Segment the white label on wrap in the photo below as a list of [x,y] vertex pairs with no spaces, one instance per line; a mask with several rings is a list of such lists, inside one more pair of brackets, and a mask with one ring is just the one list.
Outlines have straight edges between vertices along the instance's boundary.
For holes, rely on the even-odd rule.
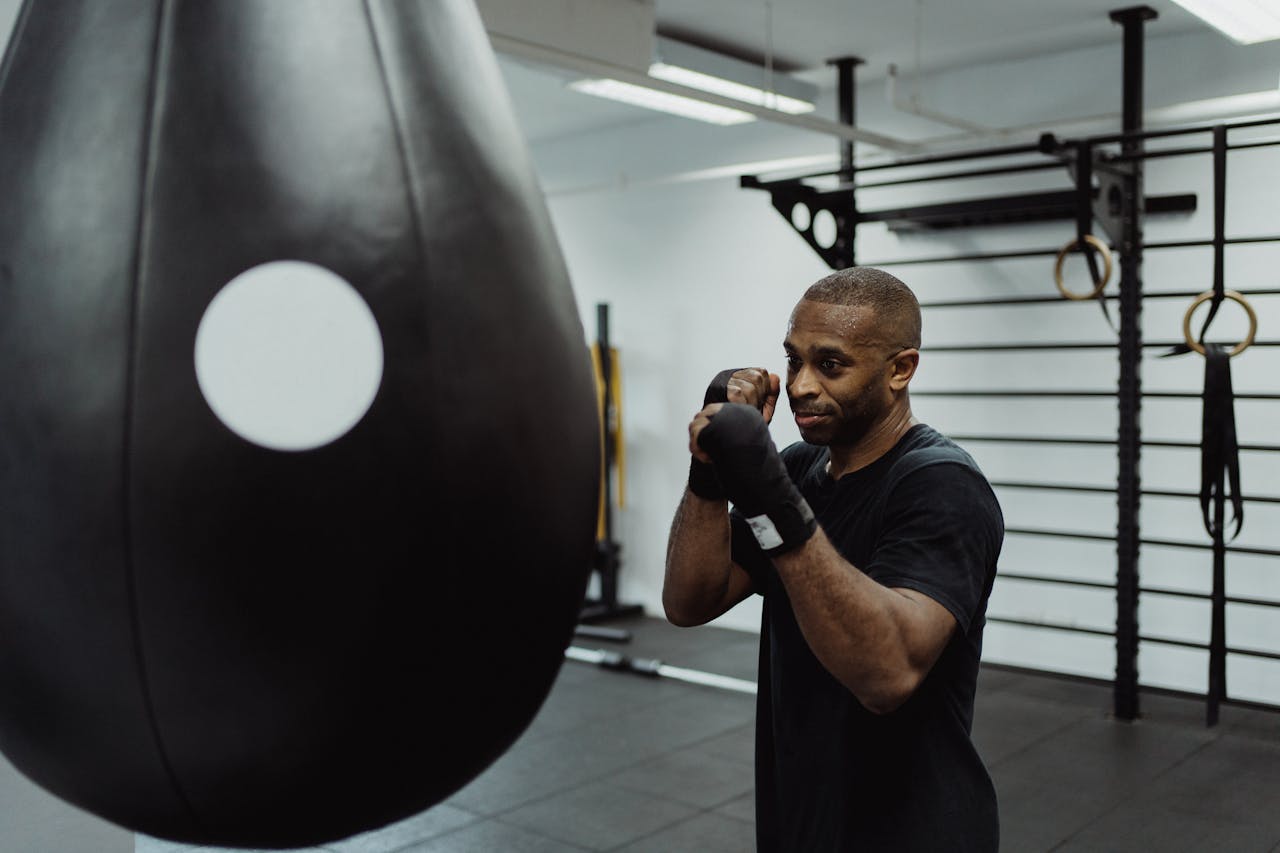
[[783,545],[783,540],[776,527],[767,515],[763,514],[755,517],[747,518],[747,521],[751,528],[757,542],[761,548],[767,551]]

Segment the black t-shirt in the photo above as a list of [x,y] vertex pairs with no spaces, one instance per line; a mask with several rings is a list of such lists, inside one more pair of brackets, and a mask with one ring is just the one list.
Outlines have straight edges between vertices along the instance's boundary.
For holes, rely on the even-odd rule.
[[768,558],[760,551],[742,515],[733,513],[733,560],[749,572],[764,598],[761,640],[756,753],[757,839],[760,853],[823,853],[833,851],[995,851],[998,847],[997,804],[992,782],[969,737],[986,608],[1003,536],[1002,512],[988,483],[968,453],[923,423],[912,427],[890,452],[864,468],[834,480],[826,472],[829,450],[800,442],[781,452],[789,472],[830,540],[845,559],[884,586],[915,589],[940,603],[956,618],[957,630],[921,686],[900,708],[886,715],[871,714],[812,654],[798,626],[784,588]]

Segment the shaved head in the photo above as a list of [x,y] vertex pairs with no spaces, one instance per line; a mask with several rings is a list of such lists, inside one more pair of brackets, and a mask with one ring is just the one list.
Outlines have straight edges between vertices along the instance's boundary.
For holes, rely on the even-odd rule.
[[812,302],[867,308],[874,312],[877,327],[886,345],[903,348],[919,348],[921,340],[921,315],[918,301],[910,289],[899,279],[882,270],[869,267],[854,267],[837,271],[821,279],[808,288],[802,298]]

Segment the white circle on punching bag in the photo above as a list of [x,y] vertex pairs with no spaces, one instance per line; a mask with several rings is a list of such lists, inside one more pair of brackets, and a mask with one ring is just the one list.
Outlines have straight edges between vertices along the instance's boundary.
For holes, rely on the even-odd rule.
[[383,346],[380,331],[368,304],[349,283],[329,269],[307,262],[283,259],[256,266],[234,277],[211,299],[200,322],[195,341],[194,363],[198,385],[209,407],[223,424],[249,442],[278,451],[302,451],[326,445],[346,434],[368,412],[382,380]]

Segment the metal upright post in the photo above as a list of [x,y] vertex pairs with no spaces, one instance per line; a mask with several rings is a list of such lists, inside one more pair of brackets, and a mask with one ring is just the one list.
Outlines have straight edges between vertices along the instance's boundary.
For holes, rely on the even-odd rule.
[[[1124,197],[1120,273],[1120,326],[1118,401],[1119,409],[1117,503],[1117,576],[1116,675],[1114,685],[1114,714],[1117,719],[1131,721],[1139,716],[1137,657],[1139,648],[1138,613],[1139,580],[1140,434],[1142,334],[1141,330],[1143,219],[1143,163],[1135,156],[1143,150],[1142,140],[1133,136],[1122,141],[1122,152],[1131,166],[1121,181]],[[1157,17],[1156,11],[1144,5],[1113,11],[1109,17],[1123,26],[1123,132],[1137,135],[1143,128],[1144,54],[1144,23]]]
[[[848,264],[837,260],[837,268],[856,265],[856,244],[857,208],[854,184],[856,175],[853,140],[843,140],[839,143],[841,160],[839,179],[842,186],[846,187],[850,197],[849,214],[836,216],[837,232],[835,248],[848,258]],[[856,68],[865,62],[859,57],[842,57],[828,61],[837,68],[837,96],[840,122],[853,127],[856,123]]]
[[[599,579],[599,599],[586,599],[579,618],[580,623],[603,619],[641,614],[644,610],[640,604],[619,604],[620,545],[614,539],[613,484],[613,467],[618,457],[617,439],[618,414],[613,405],[613,355],[611,350],[608,303],[598,303],[597,308],[597,344],[602,381],[601,394],[604,402],[600,411],[602,422],[602,528],[597,541],[593,568]],[[576,634],[622,642],[630,641],[630,634],[624,630],[579,624]]]
[[613,433],[612,382],[612,359],[609,324],[609,304],[600,302],[597,306],[597,341],[603,386],[602,398],[603,450],[604,464],[602,470],[604,500],[603,513],[603,533],[606,541],[612,541],[612,465],[616,455]]
[[[1212,539],[1213,567],[1211,595],[1211,615],[1206,726],[1213,727],[1219,722],[1221,704],[1227,699],[1226,644],[1225,628],[1226,612],[1226,534],[1225,523],[1226,473],[1220,464],[1214,471]],[[1227,140],[1227,128],[1221,125],[1213,129],[1214,215],[1214,294],[1222,294],[1224,289]],[[1205,323],[1206,330],[1220,302],[1215,299]],[[1221,400],[1211,400],[1206,396],[1203,406],[1221,405]],[[1204,331],[1200,340],[1204,344]]]
[[600,584],[600,596],[605,608],[612,609],[618,605],[617,594],[618,550],[613,538],[612,490],[613,486],[612,469],[616,455],[613,431],[614,414],[612,404],[612,358],[609,329],[609,305],[600,302],[597,306],[597,341],[603,386],[602,424],[603,434],[602,498],[603,502],[603,538],[597,542],[597,566]]

